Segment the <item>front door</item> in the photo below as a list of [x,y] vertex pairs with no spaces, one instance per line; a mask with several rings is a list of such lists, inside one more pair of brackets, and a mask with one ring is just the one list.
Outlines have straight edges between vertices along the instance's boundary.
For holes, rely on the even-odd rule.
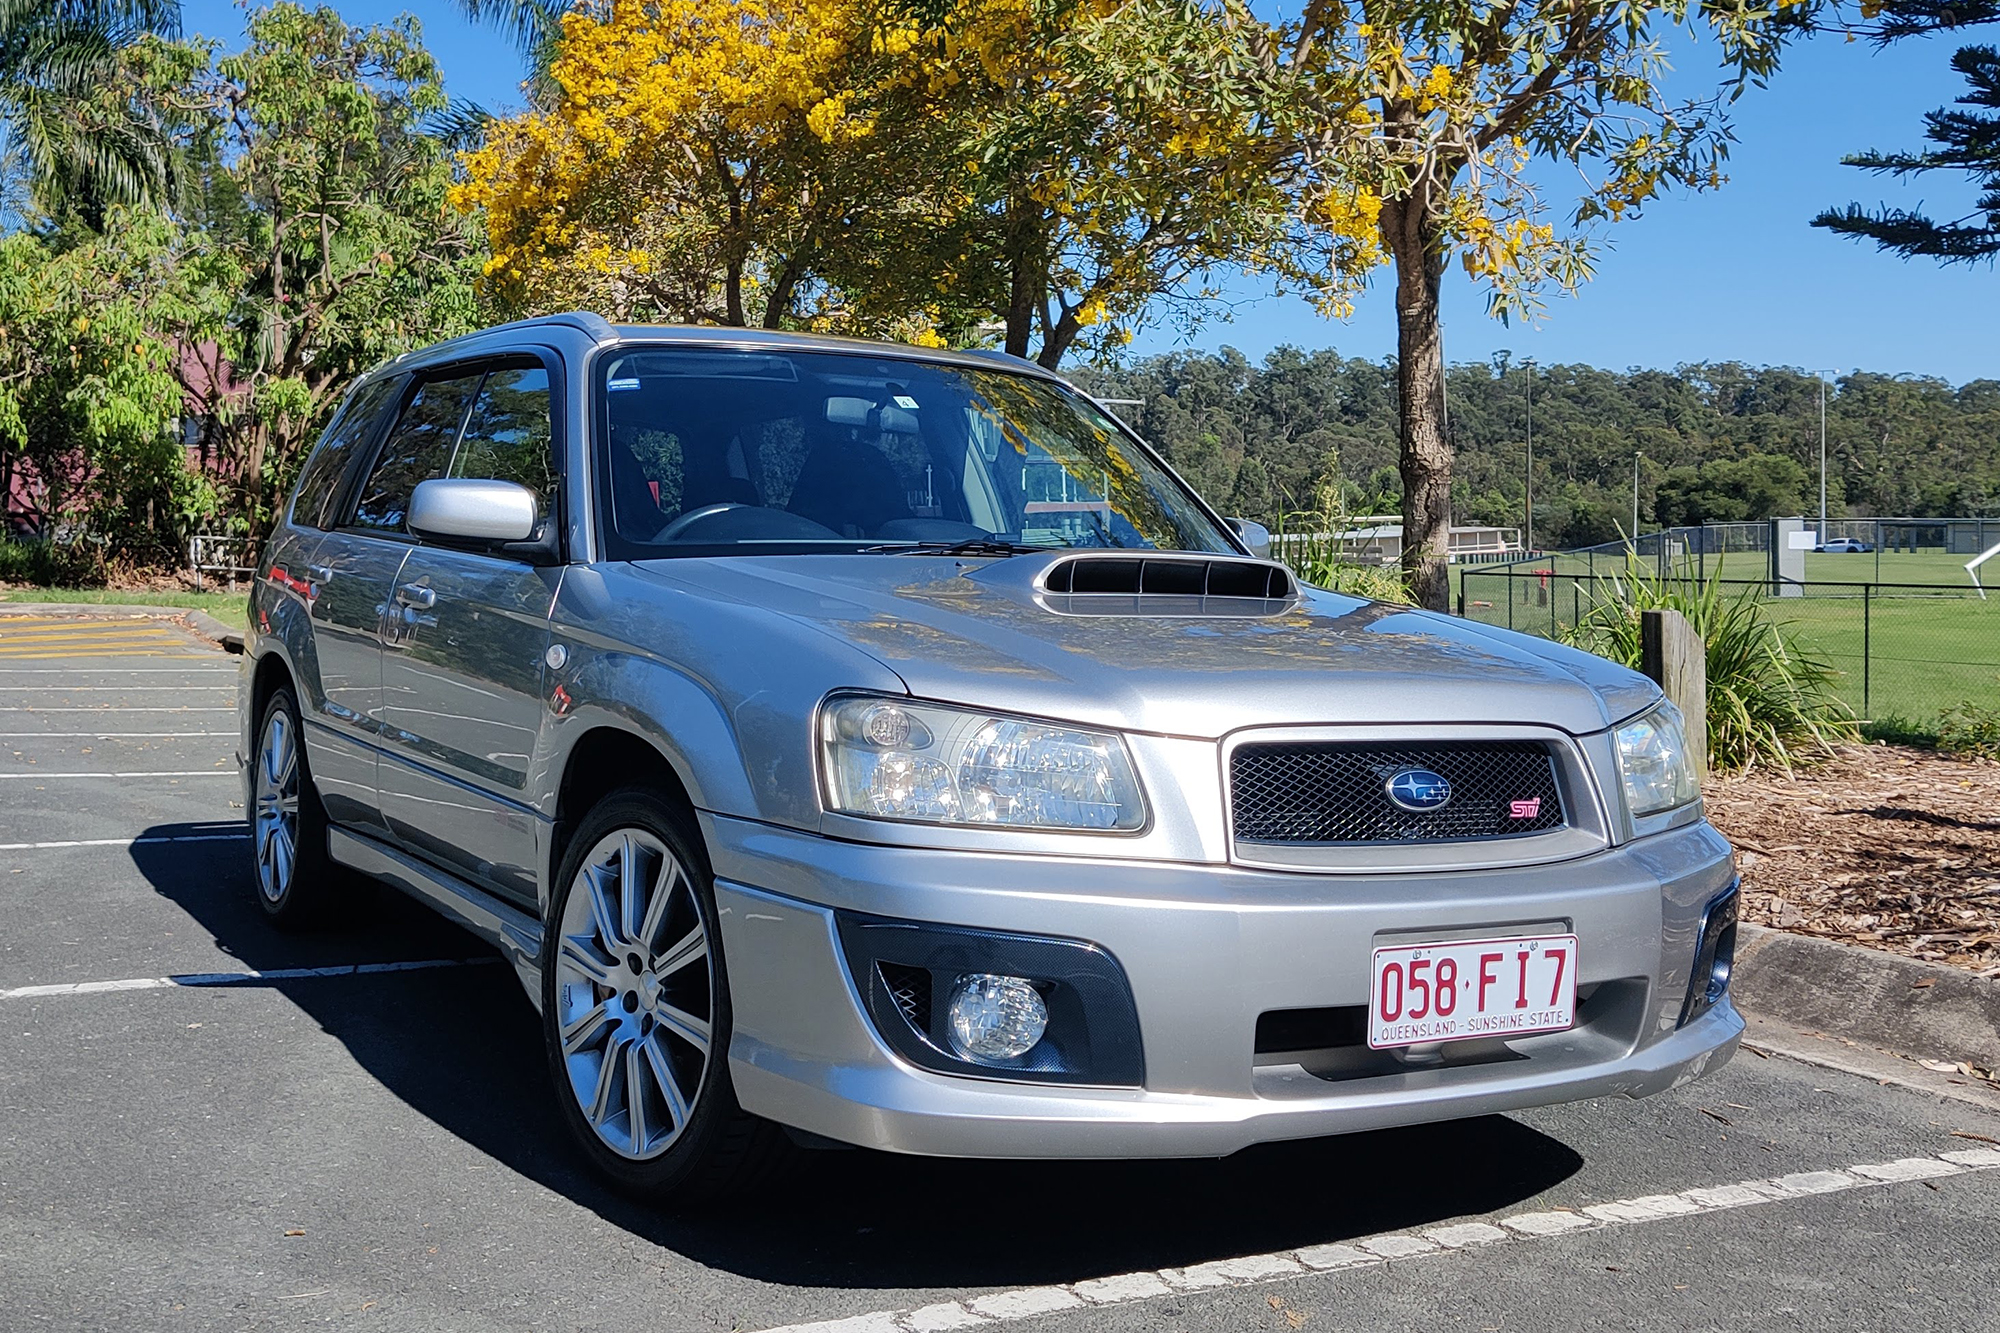
[[[413,852],[532,910],[537,906],[535,869],[541,817],[528,802],[527,779],[544,713],[542,685],[551,614],[562,566],[500,551],[459,549],[426,541],[415,548],[397,578],[383,633],[385,750],[380,772],[383,809],[393,834]],[[542,364],[525,358],[488,365],[455,450],[440,476],[516,481],[539,494],[544,527],[554,522],[557,471],[553,449],[550,375]]]

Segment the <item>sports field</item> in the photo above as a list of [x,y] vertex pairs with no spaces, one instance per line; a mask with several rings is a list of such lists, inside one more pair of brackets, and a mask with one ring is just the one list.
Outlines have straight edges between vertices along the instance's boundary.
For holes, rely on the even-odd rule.
[[[1724,579],[1737,574],[1745,583],[1724,590],[1760,596],[1771,615],[1799,644],[1825,658],[1842,673],[1840,693],[1863,717],[1931,721],[1940,711],[1965,701],[2000,707],[2000,557],[1988,564],[1989,600],[1981,600],[1964,574],[1964,558],[1926,552],[1882,554],[1883,583],[1874,584],[1875,555],[1808,554],[1807,585],[1799,597],[1769,598],[1760,582],[1766,557],[1754,552],[1726,557]],[[1513,576],[1475,566],[1461,571],[1468,617],[1550,637],[1590,608],[1592,596],[1612,597],[1623,565],[1598,558],[1597,579],[1589,577],[1589,562],[1558,555],[1534,567],[1516,567]]]

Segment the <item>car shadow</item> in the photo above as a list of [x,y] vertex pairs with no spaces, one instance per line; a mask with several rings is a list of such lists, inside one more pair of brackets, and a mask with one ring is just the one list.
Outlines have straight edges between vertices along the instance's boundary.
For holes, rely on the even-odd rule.
[[[1503,1208],[1539,1194],[1573,1175],[1583,1163],[1570,1146],[1500,1116],[1253,1148],[1221,1160],[1130,1162],[949,1161],[854,1150],[800,1151],[785,1171],[727,1207],[682,1215],[633,1202],[602,1185],[567,1143],[540,1043],[537,1019],[510,968],[497,966],[273,982],[393,1095],[479,1151],[630,1233],[711,1267],[756,1280],[787,1285],[873,1289],[1035,1285],[1207,1261],[1335,1241]],[[130,854],[155,891],[178,906],[249,970],[490,955],[487,946],[392,891],[358,887],[365,909],[330,931],[303,937],[275,931],[255,908],[246,847],[230,842],[168,844],[141,841]],[[207,826],[165,825],[147,830],[147,838],[183,836]]]

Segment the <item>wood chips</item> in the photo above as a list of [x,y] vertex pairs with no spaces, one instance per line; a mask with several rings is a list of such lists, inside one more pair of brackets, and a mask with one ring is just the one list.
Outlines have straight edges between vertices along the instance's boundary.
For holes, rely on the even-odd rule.
[[1745,776],[1710,779],[1706,793],[1709,817],[1737,846],[1743,880],[1745,920],[1798,933],[1835,939],[2000,976],[2000,764],[1954,759],[1898,745],[1845,746],[1834,761],[1788,775],[1759,769]]

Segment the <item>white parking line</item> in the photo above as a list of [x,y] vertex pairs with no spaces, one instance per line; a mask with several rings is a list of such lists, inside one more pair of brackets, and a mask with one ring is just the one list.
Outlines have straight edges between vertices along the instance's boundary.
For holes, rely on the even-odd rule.
[[141,685],[73,686],[57,684],[34,684],[18,685],[0,684],[0,691],[19,691],[34,690],[65,693],[82,692],[117,692],[128,693],[148,690],[164,692],[168,691],[195,690],[226,691],[236,689],[235,684],[202,685],[191,684]]
[[231,737],[239,734],[234,730],[211,730],[198,731],[179,731],[161,732],[151,731],[129,732],[57,732],[43,731],[21,732],[0,732],[0,739],[33,738],[77,738],[98,739],[159,737],[176,738],[215,736]]
[[0,772],[0,780],[11,779],[153,778],[176,778],[200,776],[214,776],[237,777],[241,775],[234,769],[211,769],[205,770],[171,771],[93,772]]
[[367,975],[483,965],[503,961],[494,955],[462,959],[439,959],[234,972],[203,973],[84,982],[34,985],[0,990],[0,1001],[82,995],[141,990],[232,986],[290,980]]
[[158,713],[234,713],[238,711],[235,707],[192,707],[188,706],[172,707],[143,706],[139,707],[114,707],[110,705],[91,706],[0,706],[0,712],[11,713],[108,712],[131,713],[137,712]]
[[117,838],[6,843],[0,843],[0,851],[9,851],[107,847],[123,847],[164,844],[239,840],[249,837],[247,829],[228,832],[176,835],[143,835],[131,838]]
[[1499,1224],[1462,1223],[1261,1255],[1224,1259],[1183,1268],[1124,1274],[1065,1285],[1028,1288],[938,1303],[910,1310],[885,1311],[770,1329],[765,1333],[929,1333],[933,1330],[985,1328],[1047,1314],[1163,1297],[1181,1293],[1270,1283],[1328,1271],[1378,1265],[1414,1257],[1500,1243],[1517,1244],[1576,1231],[1643,1224],[1672,1217],[1762,1205],[1816,1195],[2000,1169],[2000,1149],[1980,1148],[1687,1190],[1678,1194],[1646,1196],[1570,1210],[1525,1213],[1499,1219]]
[[12,668],[0,667],[0,675],[15,674],[90,675],[95,674],[169,674],[192,675],[206,674],[235,676],[238,669],[231,667],[194,666],[177,668],[103,668],[81,667],[47,668]]

